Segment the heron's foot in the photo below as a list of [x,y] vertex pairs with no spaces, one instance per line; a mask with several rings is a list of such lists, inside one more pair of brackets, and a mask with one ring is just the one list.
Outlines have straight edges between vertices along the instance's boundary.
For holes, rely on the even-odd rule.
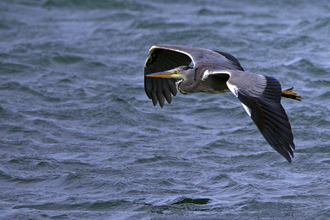
[[301,96],[291,90],[293,90],[293,87],[282,91],[281,97],[282,96],[288,98],[294,99],[300,101],[302,100],[300,98]]

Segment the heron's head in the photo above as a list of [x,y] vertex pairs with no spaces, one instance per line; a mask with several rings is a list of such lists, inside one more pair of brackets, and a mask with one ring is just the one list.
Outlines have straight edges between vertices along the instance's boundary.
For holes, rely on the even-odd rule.
[[171,78],[187,80],[188,76],[189,73],[192,68],[188,66],[181,66],[176,68],[162,72],[155,73],[147,75],[147,77],[156,77],[167,78]]

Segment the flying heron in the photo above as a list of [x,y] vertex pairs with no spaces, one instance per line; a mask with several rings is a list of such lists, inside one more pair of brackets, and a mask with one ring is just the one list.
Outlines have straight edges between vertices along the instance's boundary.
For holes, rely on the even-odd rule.
[[171,45],[157,45],[150,48],[148,57],[145,63],[144,74],[145,92],[155,105],[159,102],[160,106],[163,107],[166,99],[169,104],[172,99],[171,94],[175,96],[178,91],[184,94],[200,92],[211,93],[215,93],[232,92],[239,100],[248,114],[252,119],[268,143],[290,163],[294,156],[293,151],[295,147],[291,130],[291,126],[286,113],[281,104],[281,96],[298,100],[300,96],[293,92],[291,88],[282,92],[280,83],[275,78],[254,73],[245,72],[236,58],[230,54],[218,51],[187,46]]

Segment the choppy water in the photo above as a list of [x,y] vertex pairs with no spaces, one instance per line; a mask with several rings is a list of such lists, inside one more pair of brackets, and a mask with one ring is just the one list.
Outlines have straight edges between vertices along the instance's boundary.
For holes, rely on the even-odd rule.
[[[3,0],[0,4],[0,219],[326,219],[330,218],[330,73],[330,7],[328,1],[226,1],[173,1],[67,0]],[[282,100],[292,125],[296,146],[295,157],[291,165],[267,144],[233,94],[209,95],[205,94],[179,95],[163,108],[154,107],[143,91],[143,65],[151,45],[164,43],[197,46],[229,52],[238,58],[245,70],[277,77],[284,88],[295,87],[295,91],[303,96],[303,101]]]

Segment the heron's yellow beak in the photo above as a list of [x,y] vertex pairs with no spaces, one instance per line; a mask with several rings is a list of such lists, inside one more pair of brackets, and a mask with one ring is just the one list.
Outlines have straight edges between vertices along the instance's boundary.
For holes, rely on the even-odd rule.
[[181,78],[181,75],[179,73],[180,71],[176,69],[173,70],[162,72],[155,73],[147,75],[145,76],[149,77],[154,77],[169,78]]
[[172,73],[168,72],[162,72],[158,73],[153,73],[155,74],[145,75],[148,77],[155,77],[168,78],[172,78]]

